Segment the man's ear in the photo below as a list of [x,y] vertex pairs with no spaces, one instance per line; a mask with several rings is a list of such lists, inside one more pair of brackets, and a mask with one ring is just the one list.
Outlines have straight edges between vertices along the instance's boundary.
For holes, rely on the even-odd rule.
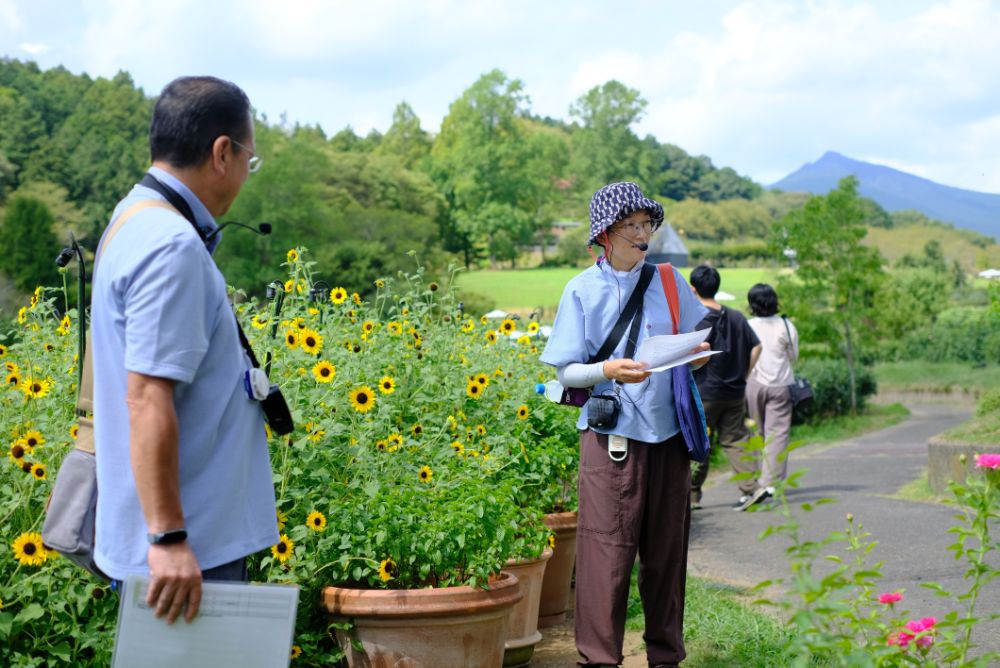
[[220,175],[225,174],[227,168],[231,166],[233,155],[233,146],[232,141],[227,135],[221,135],[213,141],[211,160],[212,171]]

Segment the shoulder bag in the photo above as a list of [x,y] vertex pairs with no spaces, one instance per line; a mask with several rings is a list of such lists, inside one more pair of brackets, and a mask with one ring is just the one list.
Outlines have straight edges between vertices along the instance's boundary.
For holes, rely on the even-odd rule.
[[[794,407],[801,409],[810,403],[813,397],[813,389],[809,380],[805,377],[793,374],[793,380],[792,384],[787,386],[789,395]],[[787,317],[781,316],[788,334],[789,348],[791,348],[791,335]]]

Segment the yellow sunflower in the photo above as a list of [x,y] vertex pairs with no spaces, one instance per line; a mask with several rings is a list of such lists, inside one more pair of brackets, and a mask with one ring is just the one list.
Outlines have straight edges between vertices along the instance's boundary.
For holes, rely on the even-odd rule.
[[32,398],[41,398],[47,395],[52,386],[52,382],[49,378],[41,379],[32,379],[23,380],[20,387],[27,397]]
[[300,657],[302,653],[301,647],[297,645],[292,645],[291,649],[290,658],[294,660]]
[[375,287],[380,290],[384,288],[385,286],[385,281],[381,279],[377,279],[374,283]]
[[287,251],[286,257],[288,263],[293,263],[299,260],[299,254],[297,250],[293,248]]
[[348,295],[346,291],[343,287],[336,287],[331,290],[330,297],[332,303],[337,304],[341,304],[346,300]]
[[297,330],[290,329],[285,331],[284,338],[285,343],[289,349],[293,349],[297,347],[299,343],[299,336]]
[[11,445],[9,449],[9,457],[14,464],[19,465],[23,461],[25,456],[32,454],[20,439]]
[[376,400],[375,396],[371,389],[367,386],[361,386],[351,390],[349,394],[349,399],[354,410],[360,413],[365,413],[373,408]]
[[480,399],[483,395],[483,387],[478,383],[474,381],[470,381],[467,385],[466,390],[466,394],[471,398],[476,399]]
[[372,332],[375,327],[375,323],[371,321],[364,321],[362,328],[363,332],[367,334]]
[[517,410],[517,418],[520,420],[524,420],[528,418],[530,414],[529,409],[527,405],[522,404]]
[[488,376],[483,373],[479,373],[472,378],[479,384],[485,388],[489,385],[490,381]]
[[462,332],[466,333],[470,333],[474,331],[475,327],[475,322],[470,318],[465,321],[462,327]]
[[479,424],[475,426],[476,433],[480,436],[484,436],[487,434],[487,430],[484,424]]
[[42,565],[47,559],[49,555],[42,541],[41,535],[36,532],[27,532],[21,534],[12,544],[14,555],[18,562],[23,565],[38,566]]
[[38,430],[28,430],[22,437],[25,443],[32,448],[43,445],[46,441],[43,435]]
[[513,320],[509,319],[504,319],[500,325],[499,330],[505,334],[509,334],[515,330],[516,324]]
[[4,363],[5,371],[8,373],[19,373],[20,369],[18,365],[14,362],[9,360]]
[[484,336],[489,344],[495,344],[497,340],[497,333],[491,329],[486,332]]
[[334,378],[336,374],[336,366],[325,360],[321,360],[314,365],[312,372],[316,380],[321,383],[330,383]]
[[323,337],[313,329],[307,328],[299,331],[299,340],[301,349],[309,354],[314,355],[319,353],[323,346]]
[[268,317],[261,318],[259,314],[255,314],[251,319],[251,324],[254,328],[259,330],[264,329],[267,325],[268,321]]
[[71,320],[69,314],[63,316],[59,326],[58,331],[61,335],[65,335],[69,333],[71,325]]
[[284,284],[284,291],[287,295],[287,293],[291,293],[295,286],[295,282],[294,279],[288,279]]
[[279,531],[284,528],[287,522],[287,513],[280,510],[276,510],[276,518],[277,524]]
[[46,470],[44,465],[39,463],[34,463],[31,467],[30,472],[33,477],[38,480],[46,480]]
[[21,307],[18,312],[17,320],[18,324],[25,324],[27,320],[27,307]]
[[0,345],[0,357],[2,357],[6,355],[8,351],[8,349],[5,345],[1,344]]
[[308,527],[314,531],[319,532],[323,531],[327,524],[327,519],[321,512],[313,510],[308,516],[306,523]]
[[451,442],[451,446],[454,452],[458,456],[463,456],[465,452],[464,444],[460,441],[455,441]]
[[69,434],[72,440],[76,440],[78,436],[79,432],[79,428],[78,424],[73,424],[69,430]]
[[361,297],[358,292],[354,292],[351,296],[352,301],[357,305],[361,305],[362,301]]
[[379,577],[382,582],[387,582],[398,576],[398,569],[395,562],[390,558],[382,560],[379,566],[378,573]]
[[548,547],[551,549],[555,549],[556,542],[556,538],[554,534],[550,534],[548,538]]
[[289,560],[293,554],[294,542],[286,534],[280,534],[279,542],[271,547],[272,556],[280,562],[283,563]]
[[517,345],[527,346],[531,344],[531,338],[527,335],[523,335],[517,339]]
[[383,394],[392,394],[395,390],[397,385],[393,377],[387,375],[379,380],[379,391]]
[[391,321],[387,324],[386,328],[390,335],[395,336],[402,334],[403,330],[402,324],[396,321]]
[[421,424],[417,423],[412,426],[410,431],[415,438],[419,438],[423,432],[423,428]]
[[419,471],[418,475],[420,482],[425,483],[430,483],[433,477],[433,470],[429,466],[425,465]]
[[540,327],[538,322],[533,321],[528,324],[527,329],[528,334],[534,334],[539,331]]

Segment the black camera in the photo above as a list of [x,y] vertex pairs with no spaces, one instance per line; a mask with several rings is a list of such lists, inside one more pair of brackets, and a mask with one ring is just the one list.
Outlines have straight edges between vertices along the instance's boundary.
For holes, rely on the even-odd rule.
[[294,423],[287,403],[282,394],[278,385],[272,383],[267,397],[260,402],[267,422],[273,432],[279,435],[285,435],[291,433],[294,429]]

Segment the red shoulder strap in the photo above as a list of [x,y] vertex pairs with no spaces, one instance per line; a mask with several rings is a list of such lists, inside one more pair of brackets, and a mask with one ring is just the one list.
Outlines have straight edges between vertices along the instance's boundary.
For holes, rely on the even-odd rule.
[[672,264],[668,263],[658,264],[657,267],[666,297],[672,321],[673,334],[678,334],[679,330],[680,312],[679,299]]

